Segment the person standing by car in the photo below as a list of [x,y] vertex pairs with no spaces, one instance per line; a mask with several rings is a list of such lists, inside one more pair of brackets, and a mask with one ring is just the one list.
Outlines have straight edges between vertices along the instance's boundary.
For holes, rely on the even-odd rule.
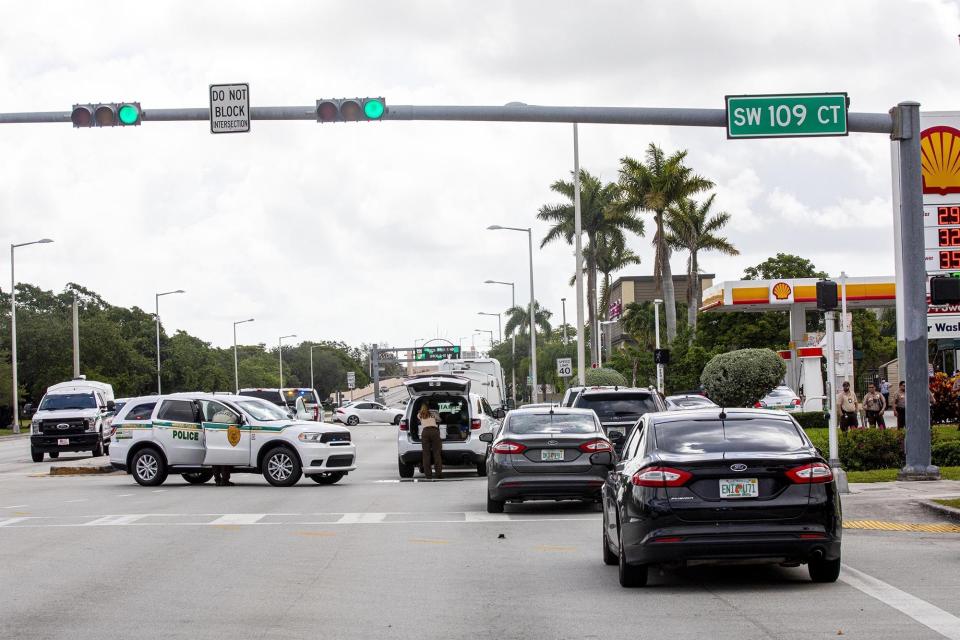
[[886,409],[886,402],[883,396],[877,389],[874,383],[868,384],[868,391],[863,400],[863,407],[865,411],[868,425],[872,427],[876,427],[880,429],[885,429],[885,424],[883,414]]
[[836,409],[839,414],[840,419],[839,424],[842,432],[847,432],[850,427],[857,428],[857,409],[858,401],[855,393],[851,390],[849,382],[844,381],[842,387],[843,390],[838,394],[836,402]]
[[906,414],[905,407],[906,397],[905,382],[901,380],[898,387],[894,393],[891,402],[897,421],[897,429],[905,429],[905,418]]
[[428,404],[424,402],[419,409],[418,416],[420,427],[419,431],[422,449],[422,465],[425,476],[429,479],[434,478],[431,466],[431,458],[438,479],[442,478],[442,443],[437,416],[429,410]]

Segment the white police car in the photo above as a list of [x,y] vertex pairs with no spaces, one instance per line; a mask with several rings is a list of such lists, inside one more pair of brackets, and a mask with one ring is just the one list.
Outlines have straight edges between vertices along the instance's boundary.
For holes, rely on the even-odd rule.
[[139,484],[150,487],[162,484],[170,472],[179,473],[191,484],[200,484],[212,479],[214,466],[227,466],[233,472],[260,473],[274,486],[292,486],[305,474],[319,484],[333,484],[356,468],[356,448],[346,427],[321,423],[291,420],[284,410],[260,399],[242,396],[199,393],[178,393],[130,399],[113,420],[115,430],[110,447],[110,459],[113,466],[132,474]]

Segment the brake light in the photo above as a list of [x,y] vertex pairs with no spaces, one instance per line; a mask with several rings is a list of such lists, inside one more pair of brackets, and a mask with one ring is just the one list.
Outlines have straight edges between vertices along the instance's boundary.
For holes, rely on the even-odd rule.
[[631,481],[635,486],[650,487],[679,487],[684,485],[692,476],[689,472],[675,468],[654,466],[642,469],[632,476]]
[[802,533],[798,535],[800,539],[826,539],[826,534],[822,533]]
[[520,454],[528,448],[524,445],[515,441],[504,440],[494,445],[491,449],[493,453],[506,454]]
[[829,482],[833,480],[833,476],[832,471],[827,464],[816,462],[796,467],[787,471],[786,474],[792,482],[800,484],[823,483]]
[[409,429],[409,425],[407,420],[406,419],[402,419],[399,424],[399,430],[402,431],[408,431]]
[[765,405],[759,401],[756,401],[754,405],[754,408],[761,408]]
[[613,451],[613,447],[608,441],[601,439],[598,439],[589,441],[582,444],[578,447],[581,452],[590,453]]
[[795,398],[794,400],[793,398],[792,404],[795,406],[800,406],[801,402],[799,398]]
[[658,537],[653,540],[654,543],[675,543],[683,541],[683,537],[677,536],[668,536],[664,537]]
[[472,419],[471,422],[471,429],[473,430],[477,430],[481,429],[481,420],[479,419]]
[[320,412],[319,406],[318,406],[314,408],[314,415],[313,420],[315,421],[319,421],[320,415],[319,410]]

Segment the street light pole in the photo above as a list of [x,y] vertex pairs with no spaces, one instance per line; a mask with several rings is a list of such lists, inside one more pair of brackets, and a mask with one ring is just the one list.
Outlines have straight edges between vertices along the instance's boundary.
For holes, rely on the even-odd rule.
[[296,337],[296,334],[290,334],[278,338],[279,366],[280,364],[280,388],[283,389],[283,371],[282,348],[282,340],[286,338],[291,338]]
[[478,312],[479,315],[496,316],[498,320],[498,343],[502,343],[502,333],[501,314],[499,313],[482,312]]
[[[659,311],[659,305],[664,301],[661,299],[654,299],[655,325],[655,348],[660,350],[660,334]],[[657,385],[658,392],[663,393],[663,365],[659,363],[656,365]]]
[[490,337],[490,342],[492,348],[493,342],[493,332],[492,330],[482,329],[474,329],[474,331],[482,333],[489,333]]
[[[516,336],[515,332],[511,336],[511,388],[514,402],[516,398]],[[485,283],[490,284],[494,284],[509,285],[511,288],[511,308],[516,308],[515,293],[515,282],[507,282],[490,280],[486,280]]]
[[157,393],[159,396],[162,392],[161,387],[161,366],[160,343],[160,327],[159,304],[159,297],[168,295],[185,293],[184,290],[174,290],[155,294],[155,312],[156,334],[156,353],[157,365],[156,369],[157,375]]
[[574,177],[574,178],[574,225],[575,247],[575,290],[577,298],[576,310],[577,324],[577,353],[578,381],[580,386],[585,386],[586,382],[585,361],[584,326],[584,300],[583,277],[581,194],[578,134],[578,122],[573,122]]
[[14,252],[16,248],[36,244],[44,244],[54,242],[50,239],[45,238],[40,240],[24,243],[10,244],[11,268],[11,343],[12,385],[13,433],[20,433],[19,414],[18,382],[17,373],[18,366],[17,357],[16,311],[15,271],[14,258]]
[[314,379],[314,375],[313,354],[314,349],[323,345],[313,345],[309,347],[310,365],[310,378],[311,390],[315,389]]
[[562,308],[562,318],[563,326],[562,324],[563,340],[563,344],[566,345],[568,341],[567,339],[566,316],[566,312],[565,307],[566,297],[561,298]]
[[236,325],[255,321],[251,318],[246,320],[234,322],[233,325],[233,345],[234,359],[235,381],[235,392],[239,394],[238,360]]

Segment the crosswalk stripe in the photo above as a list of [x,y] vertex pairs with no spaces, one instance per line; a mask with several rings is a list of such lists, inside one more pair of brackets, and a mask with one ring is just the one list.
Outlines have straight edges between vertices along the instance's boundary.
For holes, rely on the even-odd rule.
[[128,525],[147,516],[149,514],[130,514],[126,515],[110,515],[102,517],[86,523],[84,523],[84,526],[103,526]]
[[386,513],[345,513],[337,522],[337,524],[364,524],[379,523],[384,521],[387,515]]
[[234,525],[255,524],[267,514],[225,514],[207,524],[212,525]]
[[24,521],[29,519],[29,517],[15,517],[13,518],[9,518],[0,520],[0,527],[4,527],[20,522]]

